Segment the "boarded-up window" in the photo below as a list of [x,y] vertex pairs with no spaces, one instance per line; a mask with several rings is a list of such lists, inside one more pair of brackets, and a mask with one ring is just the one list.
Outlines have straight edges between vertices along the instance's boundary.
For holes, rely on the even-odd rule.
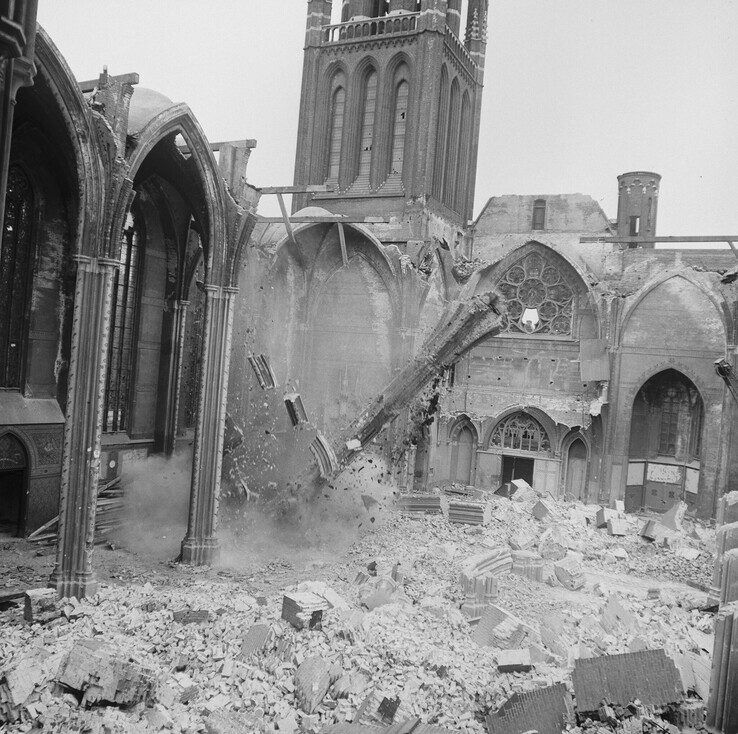
[[532,230],[543,230],[545,227],[546,201],[542,199],[539,199],[534,202],[532,226]]
[[393,129],[391,168],[390,174],[397,174],[401,175],[403,171],[407,113],[408,109],[409,85],[407,81],[403,80],[397,85],[395,97],[395,111]]
[[331,107],[330,128],[328,151],[327,180],[332,181],[337,181],[340,173],[340,166],[345,108],[346,93],[344,87],[338,87],[333,94]]
[[376,72],[371,70],[366,77],[364,87],[363,111],[362,118],[360,144],[358,174],[360,176],[369,176],[371,171],[371,165],[377,94],[377,76]]

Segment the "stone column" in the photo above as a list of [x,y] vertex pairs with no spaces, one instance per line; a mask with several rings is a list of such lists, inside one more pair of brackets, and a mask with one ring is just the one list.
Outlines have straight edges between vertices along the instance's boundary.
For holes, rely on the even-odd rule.
[[215,535],[218,510],[229,369],[235,288],[205,285],[205,322],[202,346],[202,361],[199,382],[198,412],[196,426],[188,527],[187,533],[182,543],[181,562],[196,565],[207,565],[217,561],[219,554],[219,543]]
[[727,551],[723,556],[722,563],[721,583],[719,604],[722,605],[734,602],[738,602],[738,548]]
[[716,603],[720,598],[722,584],[723,562],[724,555],[729,551],[738,548],[738,522],[719,527],[716,534],[716,555],[710,593],[710,600]]
[[107,348],[114,274],[118,264],[115,260],[76,256],[77,266],[63,453],[56,566],[49,581],[60,595],[81,598],[96,591],[97,583],[91,568],[100,459],[101,430],[107,360]]
[[190,302],[185,300],[177,300],[172,303],[170,328],[172,336],[172,343],[168,363],[166,406],[164,418],[162,448],[168,456],[174,452],[178,427],[181,391],[182,363],[186,329],[187,311]]

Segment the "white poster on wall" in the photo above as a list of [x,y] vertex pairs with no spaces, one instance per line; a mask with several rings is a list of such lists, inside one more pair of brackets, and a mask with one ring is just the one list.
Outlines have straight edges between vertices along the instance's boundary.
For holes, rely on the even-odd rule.
[[649,462],[647,472],[647,479],[650,481],[668,484],[681,484],[682,478],[682,467],[669,464],[661,464]]
[[642,486],[644,483],[645,463],[641,462],[632,462],[628,464],[627,485],[630,486]]
[[698,493],[699,478],[700,472],[698,469],[690,468],[686,468],[685,485],[685,491],[689,493],[696,494]]

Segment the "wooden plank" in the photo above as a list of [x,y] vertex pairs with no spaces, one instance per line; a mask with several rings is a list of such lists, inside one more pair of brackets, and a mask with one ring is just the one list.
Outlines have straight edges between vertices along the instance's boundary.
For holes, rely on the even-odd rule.
[[270,186],[260,187],[259,190],[262,195],[283,194],[318,193],[330,193],[337,189],[333,186],[324,185],[286,186]]
[[738,235],[733,236],[729,235],[701,236],[683,236],[645,237],[623,237],[603,235],[604,236],[584,236],[580,237],[580,243],[594,243],[598,242],[630,244],[671,243],[697,243],[726,242],[730,245],[734,241],[738,240]]
[[338,230],[343,264],[344,267],[348,267],[349,261],[348,262],[347,248],[344,228],[343,224],[339,222],[336,226]]

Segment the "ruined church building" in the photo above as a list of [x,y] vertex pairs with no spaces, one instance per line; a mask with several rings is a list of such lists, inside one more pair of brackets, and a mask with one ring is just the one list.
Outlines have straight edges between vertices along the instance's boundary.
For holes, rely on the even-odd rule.
[[[378,448],[395,458],[403,491],[424,491],[452,483],[494,489],[513,478],[524,478],[538,489],[595,503],[623,498],[627,510],[664,509],[682,498],[699,517],[714,517],[718,496],[738,486],[738,410],[727,384],[715,371],[716,359],[735,366],[738,308],[735,287],[724,274],[736,265],[730,249],[656,249],[660,175],[642,170],[618,176],[618,212],[611,220],[588,194],[536,194],[491,197],[475,219],[473,210],[488,24],[488,0],[342,0],[340,23],[331,23],[332,0],[308,0],[293,209],[289,223],[256,214],[259,191],[246,183],[246,165],[255,141],[210,145],[188,107],[138,85],[136,73],[77,82],[49,36],[35,24],[35,1],[15,0],[0,37],[9,72],[3,76],[0,310],[0,521],[26,535],[59,514],[59,546],[53,581],[63,594],[83,596],[95,587],[91,556],[97,483],[118,475],[137,457],[193,449],[190,507],[181,560],[201,564],[218,557],[217,523],[226,414],[244,431],[239,479],[252,488],[279,481],[277,466],[312,429],[295,429],[284,409],[283,393],[298,390],[310,422],[327,437],[337,436],[420,348],[448,302],[496,288],[508,303],[501,334],[484,339],[445,372],[434,421],[414,428],[406,415],[386,430]],[[264,354],[276,386],[266,391],[248,358]]]

